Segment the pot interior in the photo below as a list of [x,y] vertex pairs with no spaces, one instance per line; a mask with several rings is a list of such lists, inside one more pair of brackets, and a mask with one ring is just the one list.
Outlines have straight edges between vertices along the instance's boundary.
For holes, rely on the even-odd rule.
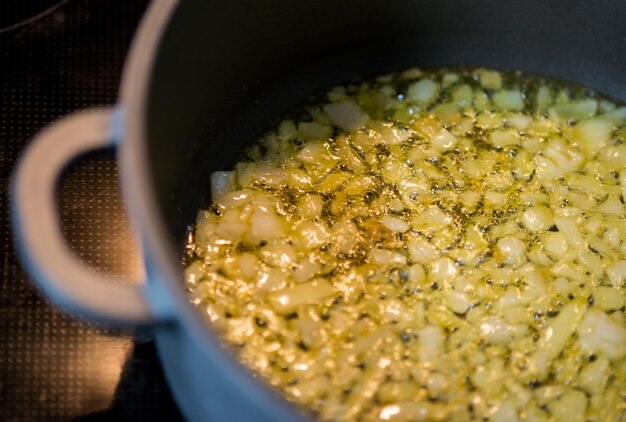
[[427,67],[475,65],[512,69],[561,78],[586,85],[621,101],[626,101],[626,15],[626,1],[609,1],[476,0],[402,1],[329,1],[300,2],[284,0],[210,2],[189,0],[181,2],[164,35],[153,72],[148,98],[146,153],[155,194],[172,248],[182,257],[186,227],[193,223],[197,210],[208,201],[208,179],[212,171],[229,168],[244,146],[270,122],[301,101],[325,88],[360,78],[413,66]]

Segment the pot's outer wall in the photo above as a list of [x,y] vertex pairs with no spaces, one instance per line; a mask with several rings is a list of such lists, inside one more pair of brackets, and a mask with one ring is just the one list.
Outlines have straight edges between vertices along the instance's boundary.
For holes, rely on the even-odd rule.
[[[146,116],[146,141],[145,150],[160,214],[170,241],[171,263],[154,263],[156,278],[159,265],[180,266],[186,227],[193,223],[198,208],[206,203],[209,174],[217,169],[227,169],[248,142],[273,119],[312,94],[338,83],[417,65],[423,67],[477,65],[519,70],[576,81],[626,102],[626,1],[520,0],[436,0],[336,1],[320,0],[306,2],[281,0],[227,1],[186,0],[181,3],[164,35],[151,78]],[[214,342],[207,341],[197,330],[181,324],[156,331],[164,367],[177,398],[188,418],[209,420],[210,414],[221,420],[284,420],[286,408],[242,394],[241,384],[249,382],[249,377],[224,377]],[[261,395],[245,389],[258,399]]]

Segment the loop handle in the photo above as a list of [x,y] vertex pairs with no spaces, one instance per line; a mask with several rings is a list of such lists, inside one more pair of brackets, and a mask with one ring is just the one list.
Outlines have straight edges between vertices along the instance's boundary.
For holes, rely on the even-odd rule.
[[112,132],[114,111],[106,109],[98,109],[79,112],[52,124],[36,136],[19,163],[13,178],[11,210],[13,225],[17,240],[18,251],[23,262],[36,283],[52,301],[73,313],[83,316],[93,321],[111,325],[134,326],[154,323],[159,319],[150,308],[144,285],[117,283],[97,272],[73,255],[64,238],[56,205],[56,186],[63,171],[70,163],[84,153],[113,146],[115,142]]

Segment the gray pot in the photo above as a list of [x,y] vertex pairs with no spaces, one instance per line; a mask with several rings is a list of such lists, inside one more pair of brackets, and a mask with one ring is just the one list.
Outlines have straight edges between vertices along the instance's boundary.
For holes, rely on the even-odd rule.
[[[129,55],[119,105],[113,109],[84,111],[54,123],[35,138],[20,162],[13,177],[12,216],[22,260],[38,286],[58,305],[95,321],[127,326],[153,325],[165,373],[181,409],[189,419],[277,421],[299,420],[305,417],[246,370],[222,346],[219,339],[189,303],[182,281],[181,259],[186,228],[194,219],[196,210],[205,203],[209,174],[228,167],[246,142],[274,118],[308,96],[334,84],[412,66],[484,65],[571,79],[626,102],[626,1],[459,0],[313,1],[230,1],[226,2],[155,0],[144,18]],[[112,146],[118,149],[127,207],[142,244],[146,270],[146,282],[141,286],[110,283],[71,254],[64,240],[54,205],[55,185],[63,168],[82,153]]]

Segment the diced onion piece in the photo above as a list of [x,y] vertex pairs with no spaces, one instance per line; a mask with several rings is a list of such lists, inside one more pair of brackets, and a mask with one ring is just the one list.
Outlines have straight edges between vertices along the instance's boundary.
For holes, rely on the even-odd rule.
[[347,356],[354,356],[370,350],[378,344],[384,339],[392,332],[391,328],[388,324],[387,326],[383,326],[375,331],[356,340],[353,344],[352,348],[347,351]]
[[480,193],[475,191],[466,191],[460,194],[459,199],[466,208],[471,211],[475,209],[479,202],[481,198]]
[[444,336],[440,327],[433,325],[428,325],[420,330],[418,334],[418,354],[420,362],[428,362],[438,357],[444,340]]
[[550,323],[543,332],[537,344],[538,349],[546,352],[550,359],[554,359],[563,349],[574,332],[581,317],[582,313],[578,306],[570,303],[564,307],[561,311]]
[[622,288],[626,282],[626,260],[620,260],[609,266],[606,271],[612,286],[616,288]]
[[508,197],[505,193],[501,193],[493,191],[489,191],[484,194],[484,200],[487,205],[491,207],[497,207],[505,205],[507,201]]
[[407,95],[408,100],[421,106],[427,106],[434,101],[438,94],[439,89],[439,85],[431,79],[422,79],[408,86]]
[[185,272],[185,280],[187,284],[193,285],[197,284],[203,277],[205,272],[205,265],[203,261],[199,260],[196,260],[186,267]]
[[430,140],[431,144],[436,151],[443,152],[449,150],[455,146],[457,142],[457,138],[446,129],[443,129],[433,135]]
[[454,276],[458,273],[458,269],[454,263],[450,258],[446,257],[442,257],[434,260],[430,264],[429,278],[434,281],[444,280],[449,279]]
[[539,87],[537,93],[536,104],[538,109],[542,111],[546,109],[553,101],[551,92],[549,87],[543,85]]
[[479,69],[477,73],[482,87],[488,89],[501,89],[502,85],[502,77],[499,71],[484,69]]
[[210,178],[211,196],[214,202],[220,202],[221,197],[225,194],[231,192],[235,189],[235,175],[233,171],[217,171],[212,173]]
[[498,250],[504,259],[505,263],[518,263],[522,262],[525,256],[526,250],[526,244],[521,240],[515,237],[509,236],[501,238],[498,242],[497,245]]
[[562,169],[552,160],[544,156],[540,156],[535,159],[536,173],[537,178],[541,180],[547,181],[551,181],[556,180],[564,176],[566,172]]
[[305,170],[301,169],[293,169],[292,167],[289,171],[289,178],[287,181],[287,183],[290,187],[298,189],[306,189],[311,187],[312,181],[311,177]]
[[378,416],[380,420],[393,422],[408,421],[442,421],[446,420],[449,410],[447,406],[437,403],[431,403],[427,401],[415,402],[417,401],[404,401],[384,406],[380,411]]
[[446,303],[450,309],[454,312],[458,314],[465,314],[468,310],[471,305],[471,301],[468,295],[465,293],[457,291],[451,291],[446,297]]
[[522,202],[527,205],[533,205],[548,202],[548,197],[545,193],[537,192],[521,192],[519,197]]
[[246,204],[252,201],[254,197],[254,191],[248,189],[240,190],[222,194],[219,201],[215,201],[220,207],[228,209],[231,208],[236,208]]
[[494,344],[505,345],[509,343],[512,338],[513,330],[506,321],[499,317],[495,316],[490,316],[482,319],[479,327],[482,337],[487,341]]
[[470,86],[465,83],[457,88],[453,92],[453,99],[454,103],[461,107],[465,107],[470,106],[473,100],[473,92]]
[[433,206],[428,208],[418,215],[413,221],[413,225],[417,228],[429,227],[442,228],[446,226],[452,222],[451,218],[442,210],[435,206]]
[[256,242],[267,241],[283,236],[284,232],[283,224],[279,216],[277,216],[274,212],[257,209],[252,215],[250,221],[250,236],[251,240]]
[[288,174],[286,170],[275,165],[267,163],[258,163],[250,175],[251,179],[260,181],[268,185],[276,186],[280,185],[288,179]]
[[400,212],[404,210],[405,208],[403,203],[400,199],[396,198],[392,198],[388,203],[389,208],[391,211]]
[[626,144],[620,144],[622,145],[611,146],[604,149],[600,151],[600,157],[604,162],[608,164],[613,168],[617,169],[621,169],[626,168]]
[[606,215],[614,215],[621,216],[626,215],[624,204],[618,199],[617,195],[611,195],[601,204],[596,209]]
[[411,135],[411,131],[402,128],[383,126],[379,132],[380,138],[385,144],[390,145],[397,145],[401,144],[407,140]]
[[345,183],[350,179],[350,175],[345,172],[337,172],[328,174],[319,181],[318,180],[317,188],[320,193],[330,193],[340,188]]
[[573,101],[565,103],[554,105],[552,109],[558,118],[566,120],[578,120],[587,119],[593,117],[596,113],[598,105],[597,101],[594,99],[587,99],[585,100]]
[[626,356],[626,328],[613,320],[605,313],[597,310],[591,310],[583,320],[577,330],[581,346],[585,350],[591,353],[601,354],[605,356],[610,360],[615,360]]
[[401,72],[400,77],[403,79],[407,80],[416,79],[422,76],[424,73],[422,70],[417,67],[412,67]]
[[238,257],[237,262],[240,270],[244,277],[251,278],[257,274],[257,270],[258,260],[254,254],[250,253],[243,253]]
[[534,232],[546,229],[550,227],[554,224],[553,217],[551,210],[547,207],[542,205],[538,205],[530,208],[525,211],[522,216],[522,222],[527,229]]
[[616,109],[617,108],[616,104],[610,101],[605,99],[601,99],[599,102],[599,112],[603,113],[607,113],[612,111]]
[[244,222],[245,220],[242,215],[241,209],[237,208],[233,208],[235,209],[227,209],[223,212],[222,217],[219,221],[219,223],[230,222]]
[[475,89],[474,92],[474,105],[477,110],[482,111],[490,107],[490,101],[488,95],[483,91],[479,89]]
[[408,250],[412,261],[417,263],[426,264],[437,258],[440,254],[437,248],[431,243],[427,240],[421,237],[414,237],[408,240]]
[[555,400],[562,395],[565,390],[563,386],[557,385],[547,385],[536,389],[534,395],[538,405],[540,406],[544,406],[551,401]]
[[295,279],[300,282],[304,282],[317,275],[321,268],[320,265],[314,262],[310,258],[306,258],[301,260],[296,268],[293,273]]
[[571,218],[565,217],[555,218],[555,223],[560,232],[564,234],[567,239],[568,243],[573,247],[579,250],[584,250],[585,244],[583,237],[578,228],[578,226],[575,221]]
[[324,204],[323,200],[319,195],[313,194],[309,194],[300,198],[298,202],[298,211],[300,216],[313,219],[317,218],[321,216],[322,210]]
[[386,215],[380,218],[381,223],[387,228],[393,232],[403,233],[409,230],[410,226],[403,220],[399,218],[390,215]]
[[561,295],[566,296],[570,291],[570,285],[567,279],[562,277],[559,278],[558,278],[554,281],[553,285],[556,291],[558,291]]
[[604,311],[608,311],[617,310],[623,307],[625,303],[625,298],[623,293],[619,290],[615,288],[611,287],[598,286],[594,288],[592,292],[595,306]]
[[610,367],[610,363],[607,358],[603,356],[598,356],[596,360],[588,364],[582,369],[578,378],[582,389],[592,395],[601,393],[608,379],[608,372]]
[[407,259],[403,254],[389,250],[385,249],[373,249],[370,253],[372,260],[377,263],[383,265],[406,265]]
[[249,227],[247,224],[238,222],[231,222],[222,220],[216,227],[215,231],[216,235],[223,239],[224,239],[234,242],[238,242],[249,229]]
[[331,388],[332,386],[328,376],[324,375],[319,375],[312,378],[294,385],[291,389],[292,394],[306,402],[315,398],[323,394]]
[[466,231],[465,242],[464,247],[467,249],[478,250],[487,247],[489,243],[485,239],[483,234],[478,226],[475,226],[470,229]]
[[514,131],[507,129],[500,130],[495,130],[489,135],[489,139],[492,145],[496,147],[501,147],[501,148],[515,145],[519,143],[520,139],[518,135]]
[[504,110],[521,111],[524,107],[524,99],[522,93],[518,90],[503,90],[498,92],[493,96],[493,100],[496,106]]
[[570,390],[558,399],[548,404],[548,407],[555,421],[556,422],[583,422],[586,420],[585,415],[588,400],[586,396],[583,392],[576,390]]
[[287,274],[281,270],[277,268],[271,268],[260,274],[257,282],[257,286],[260,291],[266,292],[273,291],[284,288],[287,283]]
[[449,388],[449,383],[445,376],[440,373],[436,372],[431,374],[428,378],[427,382],[426,387],[431,397],[437,397],[443,394]]
[[323,162],[328,153],[323,143],[319,142],[307,142],[297,154],[296,157],[301,161],[308,164],[318,165]]
[[494,422],[509,422],[518,420],[518,413],[516,409],[511,400],[506,400],[498,407],[491,417],[490,420]]
[[316,121],[312,122],[300,122],[298,125],[298,133],[302,139],[306,141],[317,140],[324,140],[328,138],[332,135],[332,128],[319,122]]
[[321,246],[329,240],[330,235],[328,230],[324,224],[312,221],[301,221],[294,226],[293,234],[301,242],[302,246],[309,249]]
[[273,307],[274,310],[280,313],[288,313],[293,311],[299,306],[314,303],[332,296],[335,292],[331,284],[323,279],[318,279],[311,282],[303,283],[271,293],[268,297],[269,304]]
[[334,124],[347,131],[352,131],[361,127],[367,123],[370,117],[355,103],[351,101],[344,101],[325,105],[323,109],[329,116]]
[[588,153],[594,154],[607,144],[610,138],[613,127],[612,122],[599,118],[594,119],[585,120],[577,124],[572,131],[572,139],[582,150]]
[[421,264],[417,263],[412,265],[411,265],[408,270],[408,278],[411,282],[416,283],[420,283],[424,281],[426,277],[424,268]]
[[456,83],[459,81],[459,75],[455,73],[446,73],[442,78],[442,83],[444,87],[447,87]]
[[496,129],[501,127],[502,123],[502,115],[498,113],[490,112],[481,112],[476,118],[476,125],[484,129]]
[[295,138],[297,134],[297,129],[295,123],[291,120],[283,120],[279,126],[278,131],[278,138],[284,141],[288,141]]
[[287,269],[291,269],[297,260],[298,256],[294,248],[288,244],[271,244],[263,247],[260,251],[263,261],[272,266]]
[[614,125],[618,126],[626,123],[626,107],[619,107],[597,117],[608,121]]
[[332,228],[331,235],[335,246],[339,252],[345,253],[349,253],[357,246],[360,241],[360,238],[358,234],[358,229],[352,221],[349,220],[340,221],[334,224]]
[[510,124],[515,128],[519,130],[523,130],[527,128],[531,123],[533,118],[531,116],[519,113],[515,113],[517,114],[512,114],[507,118]]

